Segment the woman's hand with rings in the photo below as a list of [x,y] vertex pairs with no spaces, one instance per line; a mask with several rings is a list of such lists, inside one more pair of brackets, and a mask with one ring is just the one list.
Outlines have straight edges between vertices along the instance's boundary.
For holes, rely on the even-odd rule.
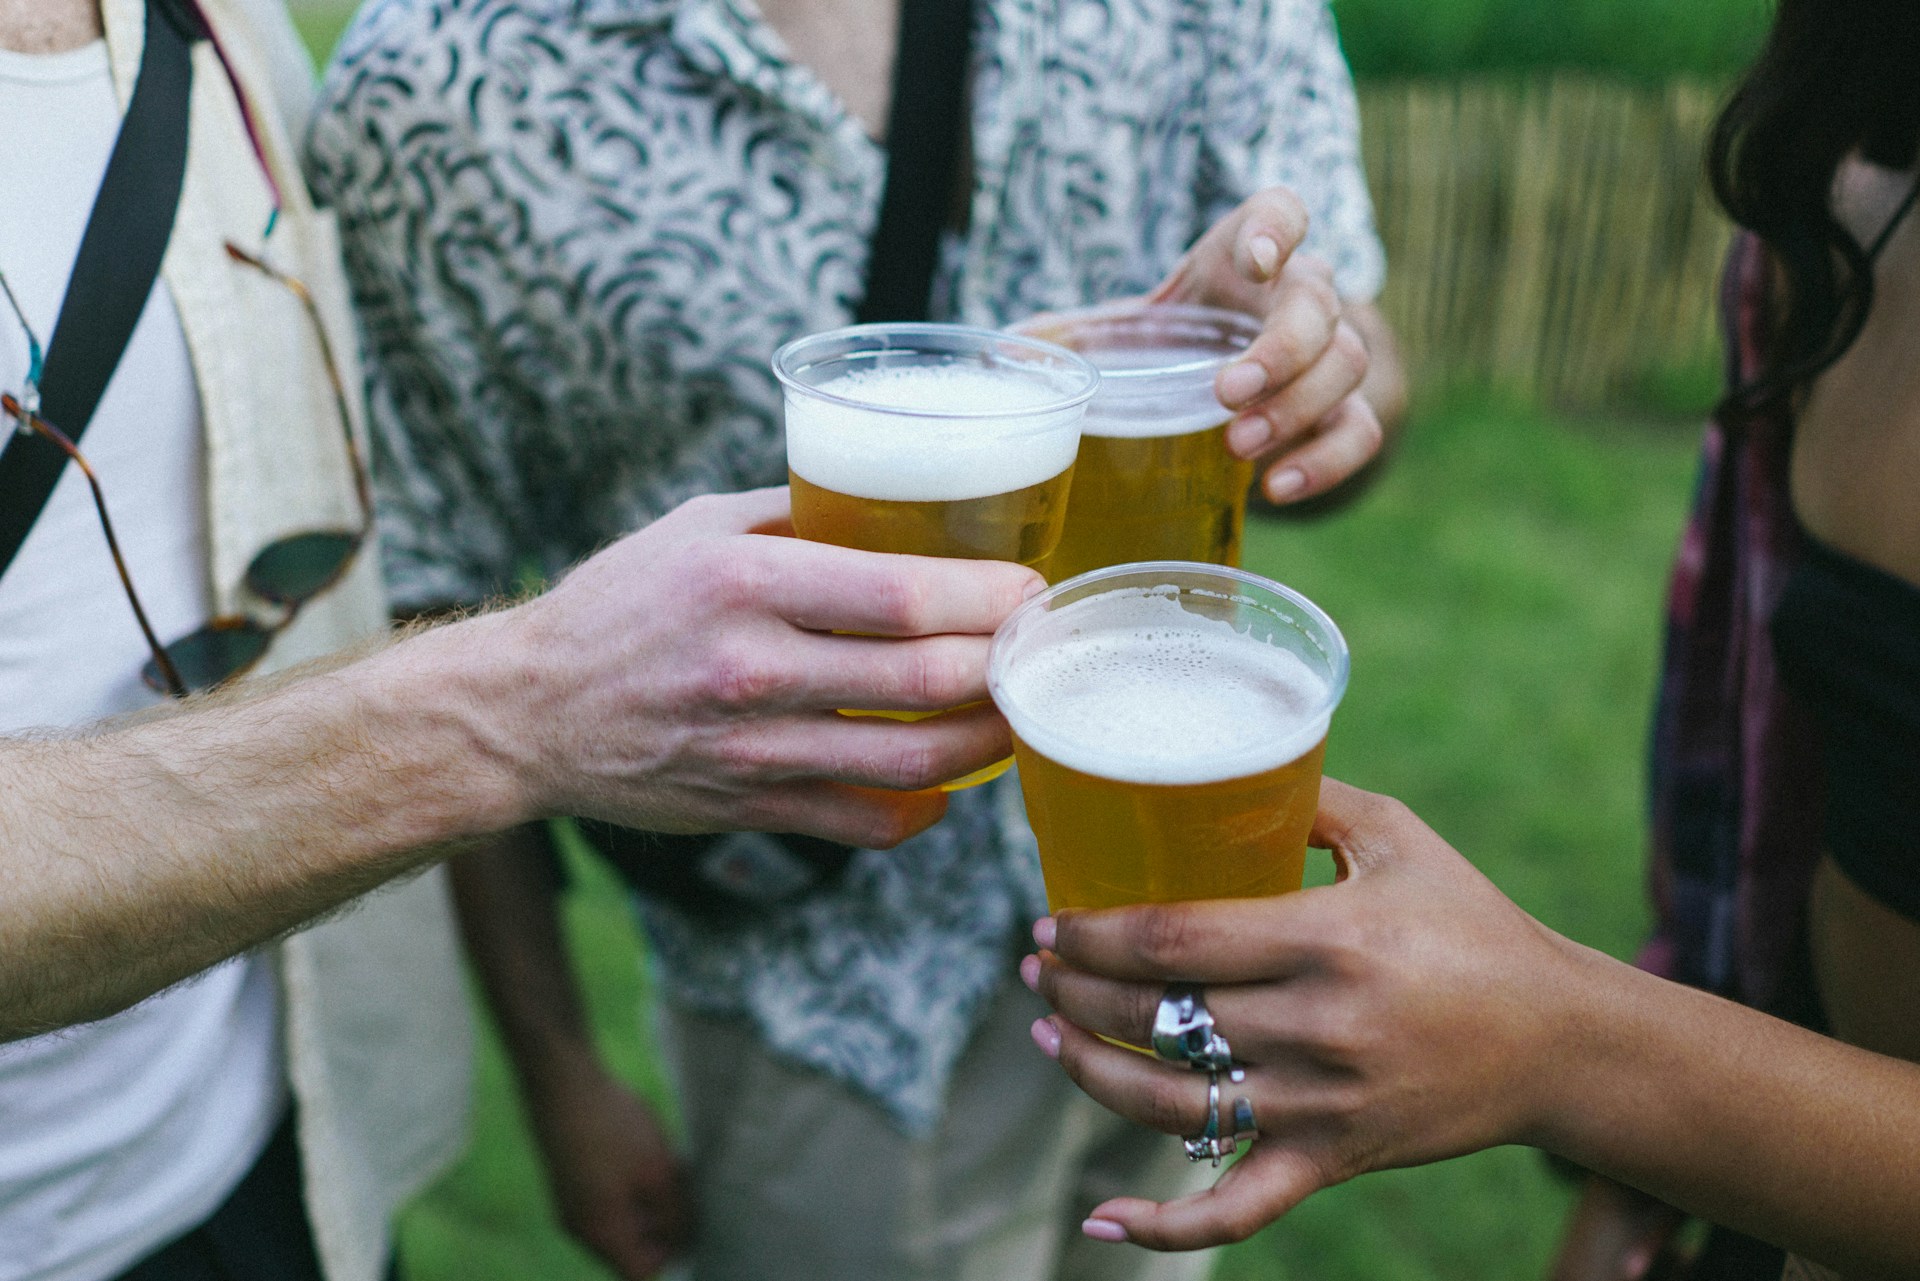
[[1095,1101],[1150,1127],[1191,1140],[1209,1121],[1209,1076],[1101,1041],[1146,1046],[1169,983],[1203,984],[1204,1002],[1245,1080],[1220,1079],[1219,1128],[1232,1130],[1227,1110],[1243,1096],[1258,1119],[1259,1138],[1209,1191],[1167,1204],[1121,1197],[1094,1210],[1087,1234],[1162,1249],[1193,1249],[1240,1240],[1277,1219],[1312,1192],[1368,1171],[1441,1159],[1499,1143],[1529,1141],[1547,1122],[1573,1002],[1566,999],[1587,954],[1534,922],[1402,805],[1327,779],[1312,843],[1335,853],[1340,882],[1288,896],[1062,913],[1035,926],[1041,953],[1023,963],[1022,974],[1057,1012],[1035,1024],[1035,1039]]

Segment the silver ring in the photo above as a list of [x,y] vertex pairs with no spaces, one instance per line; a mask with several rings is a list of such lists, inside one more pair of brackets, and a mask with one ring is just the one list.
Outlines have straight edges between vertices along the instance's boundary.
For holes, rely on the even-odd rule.
[[[1251,1100],[1244,1096],[1236,1098],[1232,1108],[1233,1130],[1224,1136],[1220,1132],[1220,1071],[1214,1068],[1209,1075],[1208,1115],[1205,1126],[1199,1135],[1183,1140],[1186,1155],[1192,1163],[1208,1160],[1217,1168],[1225,1156],[1233,1154],[1240,1146],[1251,1143],[1259,1134]],[[1228,1080],[1238,1086],[1245,1081],[1246,1071],[1237,1068],[1230,1071]]]
[[1223,1071],[1232,1067],[1232,1054],[1228,1042],[1217,1030],[1213,1017],[1207,1009],[1200,988],[1176,983],[1168,988],[1156,1010],[1151,1040],[1154,1053],[1163,1061],[1197,1070]]
[[[1251,1144],[1259,1133],[1252,1102],[1247,1096],[1240,1096],[1235,1099],[1231,1111],[1232,1131],[1228,1140],[1229,1146],[1227,1150],[1231,1151],[1243,1144]],[[1231,1082],[1236,1085],[1244,1083],[1246,1074],[1243,1069],[1234,1069],[1230,1075]]]
[[1209,1072],[1208,1111],[1205,1126],[1199,1135],[1182,1141],[1189,1161],[1195,1163],[1210,1159],[1216,1168],[1230,1147],[1223,1150],[1219,1127],[1219,1109],[1220,1093],[1219,1070]]

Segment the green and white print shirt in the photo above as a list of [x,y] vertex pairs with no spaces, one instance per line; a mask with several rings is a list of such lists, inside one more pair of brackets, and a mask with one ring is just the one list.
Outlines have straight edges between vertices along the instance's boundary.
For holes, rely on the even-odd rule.
[[[363,330],[388,576],[400,607],[474,603],[502,591],[528,562],[552,574],[696,494],[780,483],[786,470],[771,352],[788,338],[848,323],[859,298],[885,174],[885,153],[744,0],[372,0],[341,44],[309,145],[313,184],[338,213]],[[988,325],[1150,289],[1209,224],[1258,188],[1283,183],[1303,197],[1313,220],[1306,250],[1330,261],[1343,295],[1371,299],[1385,271],[1360,162],[1355,99],[1326,0],[980,0],[976,22],[969,227],[951,240],[936,293],[943,316]],[[1044,898],[1015,790],[1005,785],[960,794],[943,825],[891,853],[862,852],[837,886],[721,931],[656,904],[642,906],[667,994],[700,1010],[749,1017],[774,1048],[874,1095],[912,1132],[930,1129],[977,1012],[1011,968]]]

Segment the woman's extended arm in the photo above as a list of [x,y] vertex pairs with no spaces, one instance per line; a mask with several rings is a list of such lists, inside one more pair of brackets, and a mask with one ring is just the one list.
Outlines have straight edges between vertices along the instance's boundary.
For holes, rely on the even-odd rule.
[[1240,1239],[1284,1214],[1311,1192],[1371,1170],[1418,1164],[1509,1142],[1536,1144],[1705,1217],[1777,1243],[1853,1278],[1920,1276],[1920,1067],[1865,1052],[1638,970],[1558,936],[1527,916],[1401,804],[1327,781],[1314,843],[1334,850],[1342,881],[1282,898],[1065,913],[1035,928],[1044,952],[1024,970],[1060,1013],[1034,1030],[1084,1089],[1115,1110],[1171,1133],[1198,1133],[1205,1115],[1206,1078],[1100,1042],[1089,1031],[1144,1045],[1161,991],[1174,978],[1205,983],[1207,1002],[1248,1076],[1235,1090],[1252,1100],[1262,1135],[1209,1193],[1164,1205],[1122,1198],[1096,1209],[1088,1234],[1170,1250]]

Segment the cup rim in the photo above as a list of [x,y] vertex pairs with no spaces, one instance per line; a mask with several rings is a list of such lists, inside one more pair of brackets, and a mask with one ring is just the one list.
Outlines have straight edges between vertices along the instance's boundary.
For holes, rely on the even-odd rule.
[[[1011,724],[1016,720],[1038,723],[1029,711],[1006,692],[1003,671],[1012,636],[1023,621],[1046,611],[1063,595],[1117,579],[1150,578],[1157,575],[1209,576],[1241,588],[1250,587],[1279,596],[1323,630],[1331,644],[1325,695],[1310,708],[1302,720],[1329,720],[1340,704],[1349,682],[1351,663],[1350,649],[1344,634],[1327,612],[1298,590],[1258,574],[1233,567],[1194,561],[1148,561],[1127,563],[1090,571],[1060,582],[1022,603],[997,629],[989,646],[987,680],[990,698]],[[1104,593],[1090,590],[1083,598],[1091,598]],[[1186,584],[1167,583],[1184,590]],[[1034,734],[1021,735],[1032,742]],[[1137,586],[1155,586],[1150,581]],[[1017,735],[1021,726],[1012,725]]]
[[[1088,359],[1063,346],[1028,336],[978,326],[936,322],[879,322],[838,327],[789,341],[776,350],[771,363],[774,374],[788,394],[797,394],[846,408],[903,417],[948,421],[1042,419],[1088,404],[1099,389],[1102,374]],[[821,390],[800,380],[796,363],[813,345],[822,347],[863,337],[972,339],[982,349],[1011,346],[1056,360],[1077,379],[1073,391],[1054,399],[1015,409],[941,411],[897,408]],[[872,352],[917,350],[911,342],[875,345]]]
[[[1111,370],[1099,369],[1103,391],[1132,394],[1140,383],[1215,372],[1241,358],[1262,329],[1257,319],[1243,312],[1203,304],[1143,302],[1139,300],[1120,300],[1081,308],[1040,313],[1006,327],[1005,333],[1048,343],[1031,332],[1036,328],[1093,322],[1132,316],[1150,317],[1155,315],[1215,323],[1247,332],[1247,343],[1220,354],[1171,364]],[[1074,348],[1052,343],[1078,355]]]

